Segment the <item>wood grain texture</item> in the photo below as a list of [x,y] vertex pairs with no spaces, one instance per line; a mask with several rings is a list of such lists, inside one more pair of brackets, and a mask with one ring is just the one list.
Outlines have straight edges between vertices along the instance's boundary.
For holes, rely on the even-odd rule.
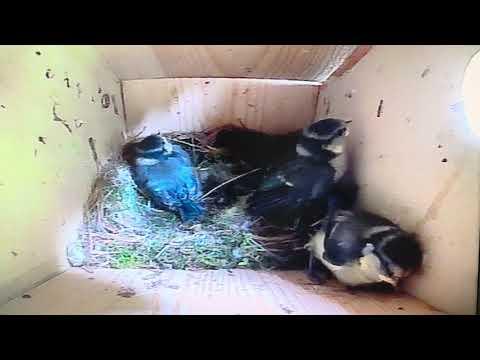
[[[118,152],[123,141],[124,126],[119,81],[105,65],[102,58],[93,46],[18,46],[2,46],[0,53],[0,230],[2,237],[0,244],[0,304],[22,291],[68,267],[65,255],[65,246],[70,240],[78,238],[78,227],[82,219],[83,206],[97,173],[97,161],[103,162],[114,153]],[[109,103],[108,107],[102,106],[102,98]],[[94,152],[90,144],[94,144]]]
[[343,63],[336,69],[334,73],[332,73],[332,76],[336,77],[340,77],[341,76],[346,72],[351,71],[356,64],[371,50],[372,46],[370,45],[362,45],[357,47]]
[[444,311],[455,314],[472,314],[476,312],[479,255],[479,222],[480,216],[479,197],[480,145],[478,137],[472,132],[462,106],[463,97],[462,90],[466,66],[473,55],[479,50],[480,46],[375,46],[352,71],[332,80],[319,93],[318,118],[328,116],[352,119],[351,132],[348,140],[356,175],[360,186],[360,205],[400,224],[407,230],[417,233],[425,251],[423,271],[408,280],[406,289],[412,294]]
[[0,314],[59,314],[154,315],[190,315],[194,314],[215,315],[401,315],[421,314],[426,315],[438,315],[442,313],[406,294],[370,294],[362,292],[355,293],[347,292],[340,284],[330,283],[325,286],[311,285],[302,272],[265,272],[246,270],[220,270],[192,271],[172,270],[156,271],[135,269],[131,270],[95,269],[88,272],[78,268],[73,268],[27,293],[27,297],[16,298],[0,308]]
[[319,87],[307,83],[295,81],[244,79],[223,79],[206,78],[202,79],[158,79],[125,81],[123,84],[128,131],[135,134],[145,128],[144,135],[162,131],[182,130],[186,131],[203,129],[231,123],[267,132],[283,133],[301,128],[314,120]]
[[354,45],[210,45],[115,45],[97,46],[110,67],[120,79],[125,80],[157,78],[194,77],[270,78],[275,79],[309,80],[321,82],[326,81],[331,74],[336,71],[358,46]]

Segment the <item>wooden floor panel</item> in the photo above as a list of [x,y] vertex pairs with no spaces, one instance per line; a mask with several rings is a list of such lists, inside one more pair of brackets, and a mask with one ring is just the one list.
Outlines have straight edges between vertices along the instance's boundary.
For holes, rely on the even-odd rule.
[[312,285],[302,272],[293,271],[283,272],[265,272],[246,270],[188,271],[174,270],[153,271],[136,269],[132,270],[91,269],[74,268],[54,278],[23,295],[0,307],[0,314],[143,314],[148,315],[187,314],[259,314],[297,315],[302,314],[334,315],[359,314],[404,314],[443,314],[407,294],[375,294],[364,292],[350,292],[336,282],[331,282],[324,286]]

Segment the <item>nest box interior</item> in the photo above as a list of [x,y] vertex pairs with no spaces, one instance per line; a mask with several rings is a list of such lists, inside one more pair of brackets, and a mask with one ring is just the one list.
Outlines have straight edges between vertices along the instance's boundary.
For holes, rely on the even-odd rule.
[[[464,107],[465,70],[480,46],[263,46],[3,46],[0,52],[0,207],[0,233],[0,314],[387,314],[475,314],[477,310],[479,235],[479,140],[471,125],[477,120]],[[325,116],[352,120],[347,149],[354,159],[360,187],[360,202],[365,208],[388,217],[419,236],[426,253],[422,270],[407,281],[402,293],[386,294],[347,291],[336,282],[313,286],[301,271],[204,270],[200,271],[87,268],[71,267],[66,258],[66,244],[77,236],[87,198],[100,167],[119,150],[129,135],[174,131],[195,131],[227,124],[239,124],[268,133],[284,133],[299,129]],[[475,81],[469,79],[467,100],[475,96]]]

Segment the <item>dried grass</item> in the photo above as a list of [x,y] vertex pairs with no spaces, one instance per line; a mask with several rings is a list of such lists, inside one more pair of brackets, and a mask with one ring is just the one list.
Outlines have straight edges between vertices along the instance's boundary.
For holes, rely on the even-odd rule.
[[[100,267],[127,268],[194,269],[246,268],[255,269],[267,269],[277,267],[279,258],[301,249],[295,234],[285,233],[274,236],[266,236],[269,228],[263,227],[261,219],[252,219],[245,213],[245,198],[241,198],[231,206],[221,209],[207,202],[207,214],[201,222],[193,226],[186,226],[172,213],[153,208],[147,198],[140,194],[132,178],[128,165],[119,158],[111,160],[103,166],[93,187],[84,213],[84,225],[77,243],[72,245],[73,251],[69,251],[72,264],[81,257],[81,265]],[[168,133],[169,139],[180,144],[191,154],[195,162],[195,152],[202,152],[208,156],[197,167],[206,171],[221,158],[221,151],[210,146],[209,141],[210,131],[192,134],[178,133]]]

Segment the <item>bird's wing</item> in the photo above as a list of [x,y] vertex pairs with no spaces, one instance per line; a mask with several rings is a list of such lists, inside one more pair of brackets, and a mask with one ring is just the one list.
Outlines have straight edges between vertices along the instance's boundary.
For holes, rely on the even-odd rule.
[[288,162],[282,166],[270,172],[265,178],[258,190],[261,191],[267,191],[279,188],[294,188],[301,184],[303,188],[307,183],[312,183],[312,187],[315,180],[314,176],[309,176],[308,172],[310,167],[303,161],[297,160]]
[[365,245],[361,238],[362,228],[353,218],[343,218],[340,220],[334,220],[334,221],[330,235],[325,241],[325,251],[324,256],[326,260],[335,265],[339,266],[356,261],[363,256],[362,251]]
[[300,161],[288,164],[266,178],[260,187],[248,200],[248,208],[250,213],[255,216],[272,216],[279,217],[280,215],[291,218],[299,215],[299,211],[310,203],[316,197],[321,197],[326,193],[333,182],[333,169],[326,167],[307,166]]
[[201,188],[197,173],[193,167],[179,163],[176,167],[174,178],[175,178],[175,183],[178,190],[180,192],[187,198],[191,198],[195,197],[200,196]]
[[178,145],[174,145],[172,146],[173,152],[173,157],[177,159],[181,159],[184,163],[186,165],[191,165],[191,160],[190,156],[187,151],[182,148],[182,147]]

